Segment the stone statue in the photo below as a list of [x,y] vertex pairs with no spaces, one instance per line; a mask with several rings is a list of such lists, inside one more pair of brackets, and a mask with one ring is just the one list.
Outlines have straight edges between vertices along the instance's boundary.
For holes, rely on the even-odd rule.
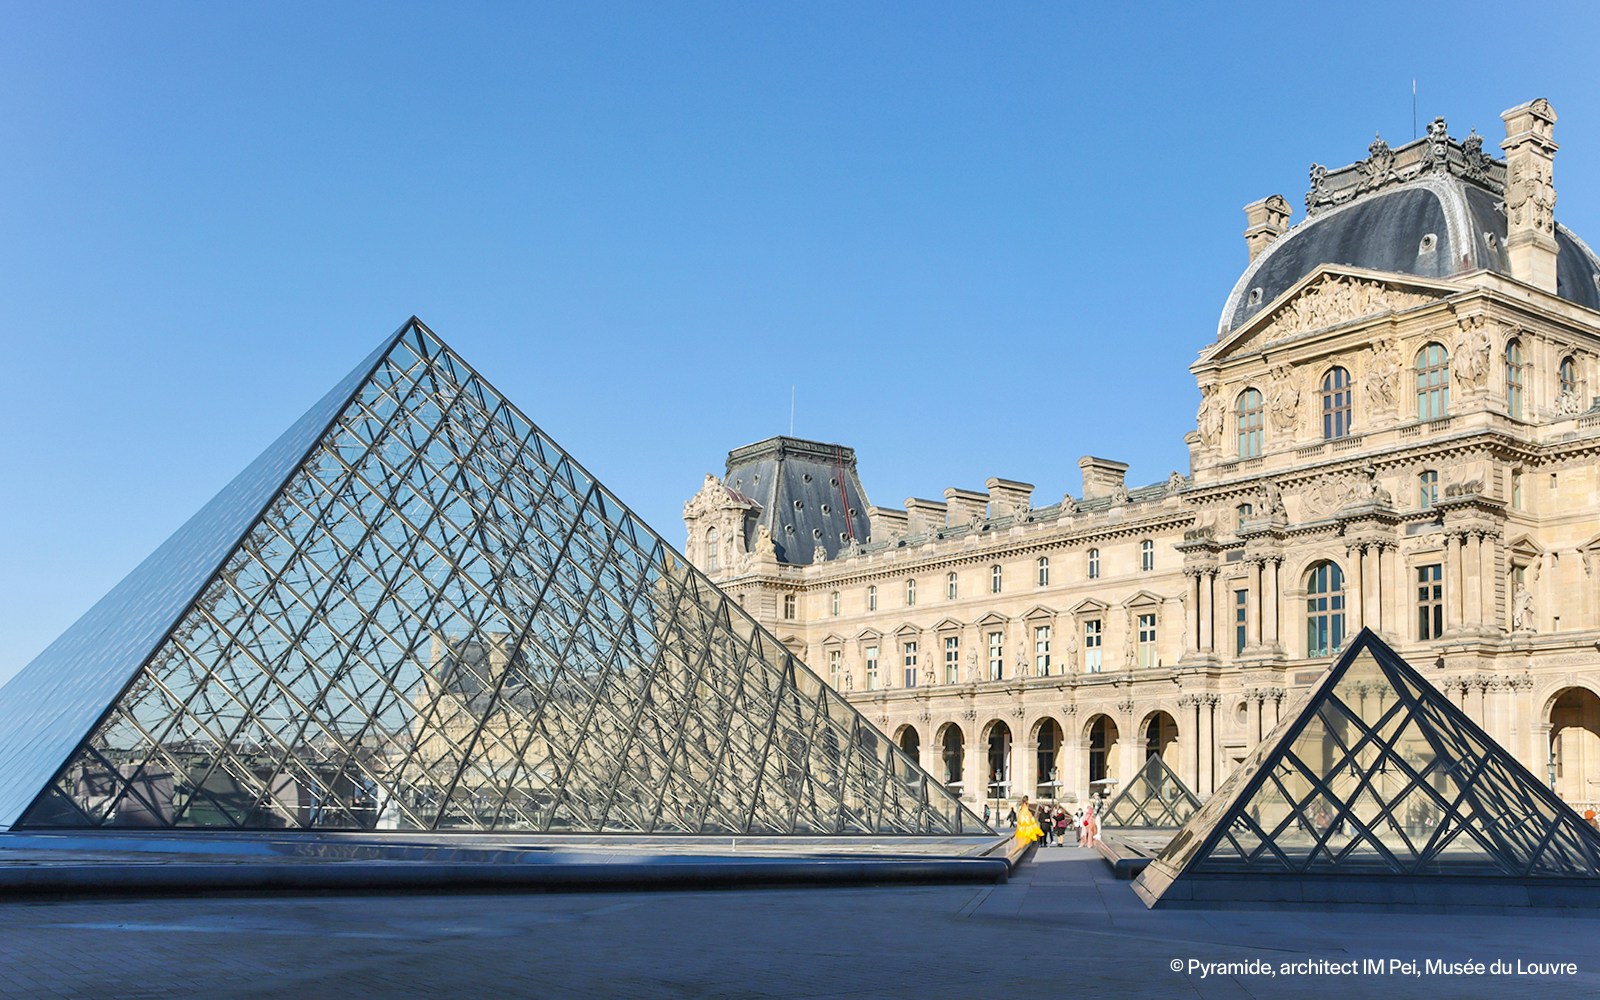
[[1464,387],[1474,389],[1480,388],[1485,384],[1489,370],[1492,347],[1492,338],[1479,317],[1468,321],[1468,329],[1464,331],[1458,343],[1457,358],[1453,374]]
[[1581,410],[1581,403],[1578,394],[1570,389],[1563,389],[1556,399],[1556,409],[1559,415],[1569,416],[1578,414]]
[[1068,493],[1062,495],[1059,513],[1064,516],[1077,513],[1078,509],[1077,501]]
[[1391,411],[1395,404],[1396,382],[1401,369],[1398,349],[1393,340],[1387,340],[1374,347],[1365,384],[1368,409],[1374,413]]
[[1261,516],[1270,518],[1286,513],[1280,489],[1273,483],[1269,481],[1264,483],[1261,488],[1261,502],[1257,513]]
[[1272,383],[1268,397],[1268,407],[1273,420],[1274,429],[1281,433],[1293,433],[1300,400],[1300,392],[1297,382],[1289,368],[1282,366],[1272,372]]
[[1533,618],[1533,597],[1530,591],[1523,585],[1519,584],[1514,590],[1512,605],[1512,626],[1514,631],[1534,631]]
[[1364,498],[1372,502],[1387,504],[1392,502],[1392,496],[1382,485],[1378,478],[1376,466],[1368,465],[1363,470],[1366,480],[1361,492]]
[[1197,414],[1197,427],[1203,447],[1214,448],[1220,446],[1225,417],[1224,404],[1219,395],[1215,385],[1203,385],[1201,389],[1203,399]]
[[968,683],[977,683],[980,679],[978,663],[978,657],[976,652],[972,652],[968,654]]
[[853,690],[853,670],[845,672],[843,676],[844,689],[846,692]]
[[1171,473],[1167,482],[1167,489],[1168,495],[1175,495],[1182,489],[1185,484],[1185,479],[1178,471],[1174,470]]

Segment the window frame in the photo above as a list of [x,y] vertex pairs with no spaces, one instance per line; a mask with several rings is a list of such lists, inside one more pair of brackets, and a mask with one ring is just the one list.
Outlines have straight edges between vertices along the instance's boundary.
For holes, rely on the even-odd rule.
[[1236,454],[1239,459],[1259,458],[1264,452],[1264,420],[1265,408],[1264,397],[1260,390],[1253,387],[1246,387],[1237,395],[1235,407],[1236,433]]
[[1424,421],[1443,419],[1449,415],[1450,365],[1449,351],[1439,342],[1431,341],[1418,350],[1413,367],[1416,385],[1417,420]]
[[1342,366],[1336,365],[1328,370],[1321,382],[1323,426],[1323,439],[1331,441],[1350,436],[1353,428],[1353,381],[1348,370]]

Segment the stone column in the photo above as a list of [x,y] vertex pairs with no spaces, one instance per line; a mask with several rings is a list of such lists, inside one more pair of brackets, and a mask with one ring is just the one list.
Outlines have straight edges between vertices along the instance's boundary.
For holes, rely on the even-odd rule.
[[1262,643],[1265,598],[1264,575],[1264,560],[1257,559],[1250,562],[1252,572],[1247,576],[1248,584],[1247,603],[1254,606],[1247,608],[1245,646],[1247,650],[1258,649]]
[[1133,779],[1142,760],[1142,756],[1139,752],[1142,742],[1142,735],[1138,731],[1134,705],[1130,698],[1123,701],[1118,705],[1120,718],[1119,725],[1118,769],[1113,775],[1118,778],[1117,790],[1123,788]]
[[[1032,799],[1038,799],[1038,772],[1037,741],[1032,738],[1026,738],[1013,727],[1011,772],[1012,784],[1011,788],[1013,796],[1028,795]],[[1022,720],[1015,717],[1017,723],[1021,724]]]
[[1382,610],[1381,568],[1383,547],[1381,543],[1364,546],[1362,583],[1364,603],[1363,624],[1377,632],[1383,619]]
[[1445,589],[1445,635],[1455,635],[1461,630],[1462,574],[1462,548],[1460,535],[1454,533],[1446,534],[1443,573]]
[[[969,801],[977,804],[977,809],[981,813],[982,804],[988,800],[987,763],[987,746],[980,742],[981,731],[974,711],[968,710],[966,723],[963,727],[963,735],[965,742],[963,757],[963,779],[965,796]],[[1002,819],[1005,808],[1000,808]]]
[[1199,737],[1200,727],[1201,697],[1193,694],[1186,694],[1179,697],[1179,739],[1187,750],[1178,761],[1168,761],[1178,770],[1180,778],[1186,782],[1192,790],[1198,791],[1200,787],[1201,764],[1204,748]]
[[1365,546],[1360,543],[1347,547],[1347,556],[1352,564],[1352,572],[1347,574],[1345,588],[1345,599],[1347,622],[1347,633],[1352,635],[1360,630],[1365,620],[1364,587]]
[[1279,575],[1282,558],[1278,556],[1270,556],[1263,564],[1263,587],[1265,594],[1262,603],[1262,644],[1278,649],[1281,644],[1280,629],[1280,584]]
[[1202,722],[1201,737],[1203,772],[1203,779],[1199,784],[1205,788],[1205,795],[1214,792],[1219,783],[1217,771],[1218,764],[1215,731],[1215,721],[1217,706],[1220,701],[1220,695],[1209,694],[1204,697],[1204,709],[1201,716]]
[[1215,571],[1205,570],[1196,576],[1198,598],[1197,602],[1198,612],[1198,642],[1197,649],[1208,654],[1214,652],[1214,625],[1215,609],[1214,605]]
[[1185,627],[1188,645],[1198,653],[1204,651],[1200,628],[1201,615],[1200,608],[1200,571],[1187,567],[1184,571],[1187,583],[1189,599],[1185,603]]
[[1465,536],[1465,556],[1463,562],[1463,572],[1466,610],[1464,616],[1464,626],[1476,633],[1483,630],[1483,618],[1482,597],[1483,583],[1481,572],[1482,532],[1474,530]]

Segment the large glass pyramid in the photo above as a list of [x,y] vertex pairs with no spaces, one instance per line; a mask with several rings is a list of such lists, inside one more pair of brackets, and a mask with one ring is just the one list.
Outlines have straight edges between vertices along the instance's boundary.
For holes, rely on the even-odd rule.
[[393,335],[149,559],[0,692],[0,824],[16,828],[71,827],[793,834],[944,834],[985,831],[977,819],[654,533],[415,319]]
[[1600,834],[1371,632],[1365,629],[1308,695],[1300,710],[1289,714],[1189,821],[1141,877],[1136,887],[1151,903],[1188,880],[1215,876],[1236,880],[1243,876],[1345,876],[1593,879],[1600,875]]
[[1103,827],[1164,829],[1176,830],[1181,827],[1200,806],[1200,802],[1158,754],[1151,754],[1134,778],[1106,807],[1100,821]]

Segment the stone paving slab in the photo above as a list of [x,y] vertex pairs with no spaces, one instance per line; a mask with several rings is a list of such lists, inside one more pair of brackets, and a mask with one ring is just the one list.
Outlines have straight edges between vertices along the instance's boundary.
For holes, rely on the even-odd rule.
[[[1005,884],[628,893],[296,897],[0,903],[0,996],[127,997],[439,996],[688,998],[979,997],[1037,991],[1059,996],[1249,998],[1290,997],[1561,997],[1600,996],[1600,952],[1593,948],[1600,917],[1562,912],[1495,916],[1296,911],[1149,911],[1095,853],[1074,848],[1043,848]],[[1577,963],[1575,975],[1444,975],[1422,971],[1427,959]],[[1384,974],[1264,975],[1260,968],[1307,961],[1359,962],[1381,961]],[[1255,964],[1203,976],[1189,961]],[[1387,966],[1391,960],[1419,962],[1418,974]]]

